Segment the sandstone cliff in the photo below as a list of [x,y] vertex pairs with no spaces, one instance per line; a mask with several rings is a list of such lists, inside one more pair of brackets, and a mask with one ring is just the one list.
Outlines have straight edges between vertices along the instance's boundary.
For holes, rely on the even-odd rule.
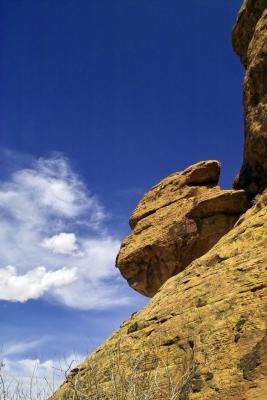
[[[73,371],[66,382],[55,395],[55,399],[72,399],[73,394],[90,394],[92,399],[142,399],[146,397],[131,397],[131,385],[135,385],[135,391],[141,388],[144,394],[148,387],[152,395],[148,399],[162,399],[237,400],[267,399],[267,337],[266,332],[267,302],[267,193],[262,195],[257,204],[243,215],[232,230],[222,238],[207,254],[196,260],[182,272],[168,280],[145,308],[130,318],[92,355],[78,368]],[[170,397],[170,390],[176,391],[177,397]],[[118,398],[113,394],[116,386]],[[176,386],[172,387],[170,382],[175,382]]]
[[[220,167],[218,161],[208,161],[199,163],[182,172],[176,173],[163,180],[145,195],[133,213],[130,220],[132,232],[124,241],[117,259],[117,266],[133,288],[146,295],[153,297],[145,308],[134,314],[101,346],[78,367],[71,371],[64,383],[54,395],[53,400],[245,400],[267,400],[267,188],[267,179],[266,86],[266,33],[267,5],[266,0],[245,0],[233,32],[233,44],[247,70],[244,83],[245,133],[244,163],[234,185],[235,190],[221,190],[217,185]],[[250,205],[246,198],[259,193]]]
[[267,0],[246,0],[241,9],[235,26],[233,32],[233,46],[240,57],[246,69],[244,81],[244,91],[243,100],[244,104],[245,132],[244,160],[241,170],[234,183],[234,188],[244,188],[253,195],[263,189],[267,186],[267,85],[266,81],[267,71]]

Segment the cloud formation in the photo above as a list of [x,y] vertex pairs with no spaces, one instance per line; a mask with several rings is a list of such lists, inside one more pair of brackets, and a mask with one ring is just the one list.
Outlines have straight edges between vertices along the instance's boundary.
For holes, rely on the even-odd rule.
[[82,180],[72,169],[68,160],[60,155],[49,158],[42,158],[32,161],[30,166],[14,169],[8,177],[0,182],[0,241],[1,245],[0,264],[0,300],[17,301],[21,302],[42,297],[52,299],[65,305],[76,308],[85,309],[105,308],[127,303],[129,299],[123,295],[121,280],[114,266],[115,256],[119,247],[119,240],[108,233],[105,224],[106,213],[103,207],[95,196],[91,194]]
[[7,343],[1,347],[0,355],[0,359],[6,358],[11,356],[18,356],[19,354],[23,354],[32,349],[35,349],[48,340],[44,337],[41,338],[34,340],[22,341],[18,341],[12,342]]
[[65,379],[67,373],[81,363],[86,356],[72,352],[61,358],[52,357],[43,359],[38,356],[33,358],[27,357],[27,353],[32,350],[37,350],[51,338],[43,336],[36,340],[20,341],[16,341],[4,344],[0,351],[0,369],[1,381],[4,385],[6,390],[6,398],[10,400],[15,398],[24,399],[36,398],[41,399],[48,399]]
[[42,399],[46,399],[52,395],[59,386],[65,380],[65,374],[75,367],[80,364],[84,356],[71,354],[69,356],[61,360],[53,359],[48,359],[43,361],[38,358],[34,359],[29,358],[14,360],[8,358],[4,358],[1,363],[1,375],[6,387],[6,394],[8,399],[22,398],[25,399],[35,398]]
[[69,255],[73,254],[78,250],[76,234],[72,233],[65,233],[63,232],[61,233],[48,238],[45,238],[42,243],[42,246],[56,254],[65,254]]
[[78,279],[76,268],[66,268],[64,267],[55,271],[47,271],[45,267],[40,266],[30,270],[26,273],[22,275],[18,275],[17,269],[12,266],[8,266],[0,269],[0,296],[2,300],[10,301],[15,300],[23,303],[29,299],[36,299],[44,295],[44,293],[50,290],[67,285]]

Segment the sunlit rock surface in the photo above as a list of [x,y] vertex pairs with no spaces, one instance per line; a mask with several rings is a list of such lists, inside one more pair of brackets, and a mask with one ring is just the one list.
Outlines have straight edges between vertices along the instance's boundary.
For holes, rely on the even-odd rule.
[[267,396],[267,337],[266,333],[267,307],[267,193],[258,200],[257,204],[243,215],[232,230],[227,234],[206,254],[193,262],[183,271],[167,281],[144,309],[135,314],[126,322],[78,368],[74,370],[55,396],[56,400],[71,399],[75,388],[81,392],[93,396],[97,389],[101,396],[100,399],[112,399],[115,383],[121,400],[132,397],[122,397],[133,385],[136,390],[148,391],[148,386],[151,393],[149,400],[169,400],[170,380],[175,383],[177,399],[200,400],[265,400]]

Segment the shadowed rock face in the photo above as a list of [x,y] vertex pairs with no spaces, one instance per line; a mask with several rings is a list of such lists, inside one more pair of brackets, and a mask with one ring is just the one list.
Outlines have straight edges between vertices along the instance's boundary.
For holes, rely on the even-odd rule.
[[130,219],[130,224],[133,233],[123,241],[116,262],[117,266],[132,288],[147,296],[153,296],[167,279],[181,271],[191,262],[205,253],[226,233],[231,229],[239,217],[248,207],[247,195],[241,190],[221,190],[217,185],[220,172],[220,165],[218,161],[204,161],[196,164],[181,172],[174,173],[152,188],[143,198],[134,211]]
[[244,93],[243,97],[245,120],[245,140],[243,164],[241,170],[234,183],[234,188],[238,189],[242,188],[247,190],[252,196],[267,187],[267,0],[246,0],[242,6],[235,26],[233,32],[233,46],[240,58],[246,69],[244,80]]

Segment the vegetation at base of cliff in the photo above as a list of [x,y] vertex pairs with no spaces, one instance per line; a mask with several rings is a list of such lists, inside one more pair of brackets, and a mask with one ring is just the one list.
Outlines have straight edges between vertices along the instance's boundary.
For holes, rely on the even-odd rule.
[[[127,360],[131,365],[129,369],[125,368],[122,358],[119,340],[109,355],[109,362],[108,367],[103,364],[100,365],[92,360],[85,366],[82,365],[70,371],[66,378],[68,388],[60,398],[62,400],[153,400],[157,397],[163,400],[189,400],[189,392],[200,392],[202,385],[202,379],[196,359],[196,351],[192,344],[192,353],[188,361],[184,366],[184,373],[182,377],[177,378],[177,370],[167,357],[162,359],[159,355],[160,349],[160,345],[154,345],[153,350],[144,347],[140,349],[140,357]],[[98,372],[100,370],[104,371],[100,383]],[[59,399],[57,394],[56,397],[51,396],[49,400]],[[213,377],[213,373],[209,374]]]
[[[105,387],[97,379],[97,371],[104,367],[93,362],[85,368],[87,369],[86,379],[84,379],[84,369],[82,366],[73,368],[73,364],[77,361],[72,361],[62,369],[54,371],[54,377],[47,378],[40,376],[37,364],[30,376],[18,379],[11,375],[6,371],[4,362],[0,362],[0,400],[54,400],[54,393],[58,384],[59,373],[68,382],[69,388],[60,399],[63,400],[155,400],[155,392],[161,398],[165,400],[188,400],[189,393],[199,391],[202,383],[195,357],[195,352],[192,353],[188,365],[184,365],[184,374],[178,382],[175,369],[168,359],[159,358],[159,345],[155,345],[153,353],[147,349],[141,348],[142,357],[131,360],[131,372],[127,373],[121,358],[120,343],[118,342],[116,347],[110,355],[110,368],[106,373],[106,377],[110,384]],[[151,371],[151,363],[156,367]]]
[[[101,387],[96,379],[96,372],[99,366],[91,364],[89,367],[91,372],[85,383],[83,376],[83,368],[71,368],[72,363],[63,371],[65,378],[70,385],[70,390],[64,394],[62,400],[153,400],[156,392],[161,394],[162,399],[167,400],[188,400],[188,395],[191,390],[196,391],[200,383],[198,369],[196,362],[192,359],[192,365],[185,369],[185,373],[180,382],[176,383],[174,378],[175,374],[167,360],[160,360],[156,354],[157,350],[155,346],[154,362],[156,366],[152,372],[148,365],[144,365],[143,361],[137,360],[132,360],[132,367],[131,374],[126,375],[125,370],[120,360],[120,352],[119,347],[110,356],[112,360],[112,366],[109,372],[108,378],[112,383],[110,392],[110,385],[106,390]],[[3,362],[0,362],[0,400],[49,400],[54,400],[55,383],[44,377],[38,376],[37,366],[32,372],[32,375],[26,378],[16,379],[5,372],[5,366]],[[148,354],[148,363],[151,362],[151,354]]]
[[32,371],[32,375],[26,378],[19,379],[12,376],[5,371],[5,367],[4,362],[0,361],[0,400],[46,400],[53,392],[56,388],[45,378],[39,378],[36,373],[36,370]]

